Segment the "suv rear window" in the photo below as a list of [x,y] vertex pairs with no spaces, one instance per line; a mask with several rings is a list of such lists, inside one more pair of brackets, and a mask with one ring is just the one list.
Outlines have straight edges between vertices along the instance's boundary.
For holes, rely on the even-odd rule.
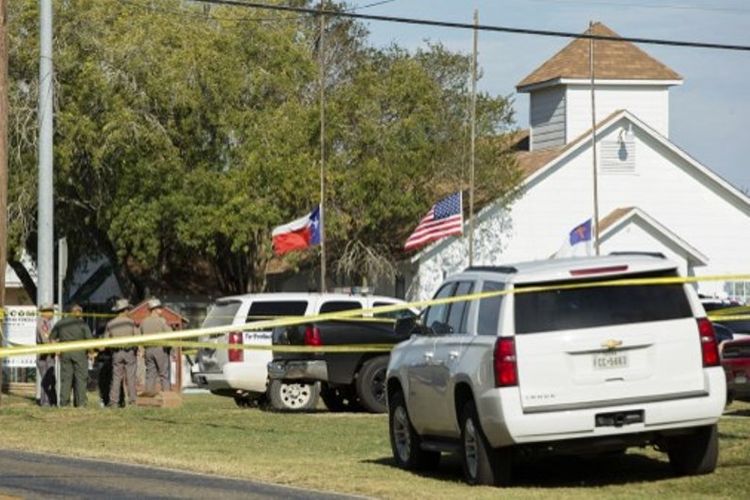
[[[688,317],[692,317],[692,311],[682,284],[656,285],[611,286],[515,294],[515,328],[517,334],[532,333],[644,322],[659,321]],[[579,280],[569,281],[526,283],[516,286],[517,291],[527,287],[554,286],[583,283]],[[629,275],[625,278],[643,278],[676,276],[675,272]],[[586,283],[609,281],[617,278],[608,277],[596,280],[587,280]]]
[[202,325],[205,328],[224,326],[232,324],[238,310],[241,305],[241,301],[218,301],[209,310],[207,315]]
[[320,308],[320,313],[337,312],[353,310],[358,309],[362,309],[362,305],[360,302],[352,301],[330,301],[322,304]]
[[256,301],[251,304],[247,317],[247,322],[265,319],[272,319],[277,317],[292,316],[304,316],[307,309],[308,301]]

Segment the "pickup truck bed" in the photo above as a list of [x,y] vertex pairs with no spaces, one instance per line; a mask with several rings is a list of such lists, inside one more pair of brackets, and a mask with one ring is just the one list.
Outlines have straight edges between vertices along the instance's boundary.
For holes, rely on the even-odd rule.
[[[268,365],[270,378],[283,381],[311,382],[318,381],[322,383],[321,396],[331,411],[352,410],[361,406],[369,412],[381,413],[387,410],[385,399],[385,375],[389,358],[389,352],[361,352],[331,353],[327,352],[301,353],[273,351],[273,361]],[[309,345],[330,346],[379,344],[394,345],[409,337],[395,333],[392,322],[382,322],[341,321],[337,320],[293,326],[274,330],[273,345]]]

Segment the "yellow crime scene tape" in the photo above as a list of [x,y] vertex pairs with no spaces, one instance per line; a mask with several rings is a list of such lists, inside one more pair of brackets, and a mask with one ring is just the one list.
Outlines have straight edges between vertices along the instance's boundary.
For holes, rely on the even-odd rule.
[[[123,347],[150,344],[164,345],[176,341],[204,336],[212,336],[235,331],[260,330],[267,330],[279,327],[334,320],[351,320],[359,316],[383,314],[408,309],[419,309],[429,306],[484,299],[507,295],[620,286],[665,285],[682,284],[713,281],[750,281],[750,274],[733,274],[729,275],[715,275],[683,277],[635,278],[540,286],[525,286],[495,291],[474,293],[465,295],[434,299],[345,311],[326,313],[310,316],[287,317],[283,318],[257,321],[240,325],[229,325],[117,338],[96,339],[30,346],[0,348],[0,358],[25,355],[57,353],[99,349],[110,347]],[[314,348],[321,352],[348,352],[361,352],[365,349],[382,346],[370,344],[323,346]],[[307,346],[285,346],[288,352],[312,352],[311,348]],[[284,346],[269,345],[262,348],[269,350],[278,350]],[[232,344],[231,349],[241,349],[241,344]]]

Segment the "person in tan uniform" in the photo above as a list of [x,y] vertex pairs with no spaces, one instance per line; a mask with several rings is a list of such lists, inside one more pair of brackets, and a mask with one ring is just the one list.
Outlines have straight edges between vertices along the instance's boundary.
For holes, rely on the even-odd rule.
[[[36,361],[37,367],[37,375],[40,382],[40,395],[38,403],[43,407],[56,406],[57,402],[56,393],[55,362],[55,354],[39,354]],[[53,327],[54,306],[50,304],[44,304],[39,307],[39,317],[36,328],[36,344],[41,345],[50,343],[49,336]]]
[[[116,347],[112,347],[112,378],[109,395],[109,407],[115,407],[119,405],[121,389],[124,381],[127,387],[126,404],[135,404],[137,396],[136,385],[137,347],[133,346]],[[127,315],[131,307],[127,299],[118,299],[112,310],[118,315],[107,323],[104,334],[104,338],[119,338],[140,335],[140,331],[133,320]]]
[[[148,346],[145,351],[146,379],[146,392],[150,394],[154,394],[157,377],[160,382],[161,391],[167,391],[171,389],[169,374],[169,366],[170,358],[168,348],[159,346]],[[140,330],[143,335],[172,331],[172,329],[166,321],[161,315],[163,307],[159,299],[154,298],[148,301],[148,305],[150,313],[141,323]]]

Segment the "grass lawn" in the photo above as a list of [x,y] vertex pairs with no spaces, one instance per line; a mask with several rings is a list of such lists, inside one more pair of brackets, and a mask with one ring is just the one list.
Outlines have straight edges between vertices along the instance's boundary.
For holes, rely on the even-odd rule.
[[92,401],[87,409],[44,409],[36,407],[28,398],[3,395],[0,411],[0,447],[156,465],[312,488],[387,498],[487,498],[499,496],[521,498],[545,496],[564,497],[701,497],[750,498],[750,403],[733,403],[720,423],[721,448],[719,469],[712,475],[689,478],[673,478],[664,457],[651,450],[633,450],[625,456],[602,459],[550,459],[518,467],[516,486],[501,490],[482,487],[470,488],[462,483],[460,464],[455,457],[446,457],[436,474],[418,475],[397,469],[391,459],[386,417],[382,415],[314,413],[310,414],[283,414],[237,408],[231,399],[205,395],[187,395],[181,409],[101,409]]

